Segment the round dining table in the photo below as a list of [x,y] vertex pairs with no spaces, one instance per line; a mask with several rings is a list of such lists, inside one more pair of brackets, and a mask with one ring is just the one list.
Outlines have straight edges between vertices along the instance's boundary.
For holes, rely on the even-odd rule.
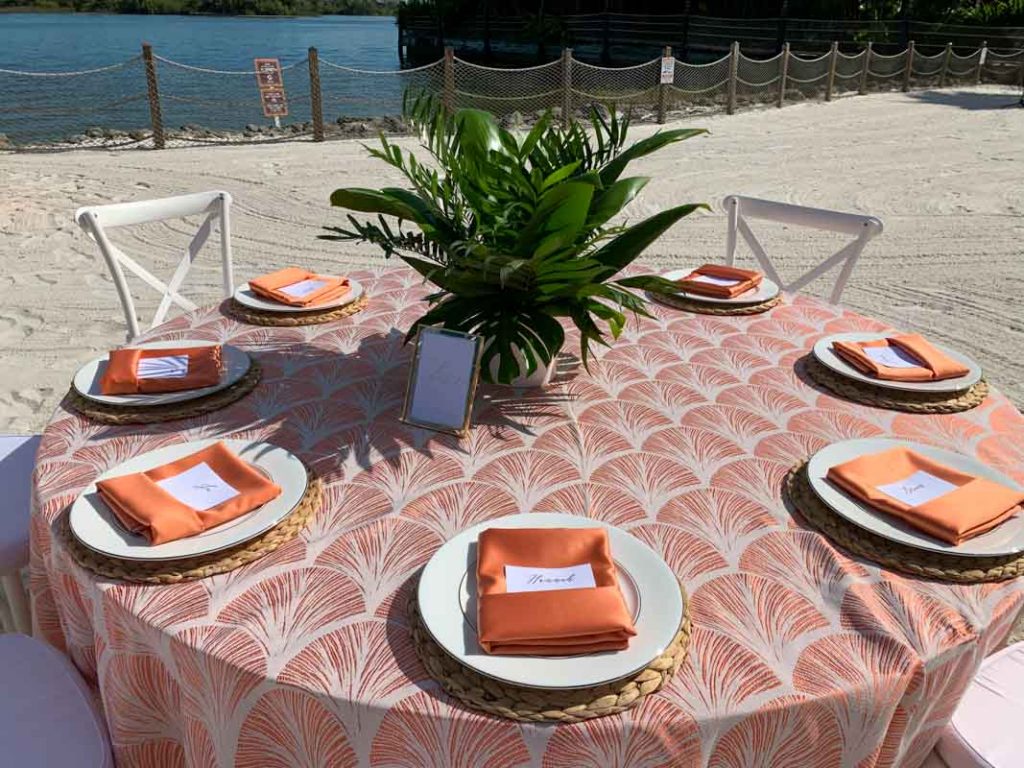
[[[780,498],[787,470],[828,443],[858,437],[892,436],[962,451],[1024,482],[1024,416],[995,389],[978,408],[951,415],[916,415],[854,404],[817,389],[799,375],[795,365],[825,333],[887,330],[886,325],[814,298],[792,295],[766,314],[742,316],[702,316],[655,304],[582,368],[575,333],[570,333],[554,382],[545,389],[479,388],[470,434],[461,439],[401,422],[411,357],[404,333],[422,312],[428,288],[411,269],[387,268],[352,273],[368,289],[369,305],[358,314],[323,325],[263,328],[231,319],[221,304],[181,316],[147,333],[141,341],[197,339],[240,346],[260,363],[263,378],[251,394],[217,412],[166,424],[111,426],[93,423],[61,405],[44,432],[34,479],[30,585],[36,634],[65,651],[100,695],[118,766],[130,766],[382,766],[460,768],[548,767],[915,768],[926,758],[982,659],[1004,641],[1024,601],[1021,581],[963,585],[911,578],[848,554],[792,514]],[[465,528],[506,515],[542,511],[585,516],[619,526],[663,556],[689,594],[692,635],[688,658],[668,686],[633,710],[576,724],[522,724],[473,712],[447,696],[419,662],[410,635],[408,605],[421,568],[441,545]],[[76,564],[58,534],[57,520],[98,475],[154,447],[218,436],[268,441],[296,453],[325,483],[323,506],[299,536],[263,558],[223,575],[171,585],[141,585],[102,578]]]

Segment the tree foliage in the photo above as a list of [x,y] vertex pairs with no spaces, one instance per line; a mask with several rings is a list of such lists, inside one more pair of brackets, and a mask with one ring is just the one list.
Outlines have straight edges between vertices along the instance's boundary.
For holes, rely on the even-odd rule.
[[70,10],[78,12],[111,12],[131,14],[196,14],[219,15],[309,15],[332,14],[361,15],[382,15],[394,13],[396,7],[394,3],[375,0],[0,0],[0,8],[36,8],[40,10]]
[[[997,26],[1024,23],[1024,0],[768,0],[694,0],[689,5],[691,14],[715,17],[752,18],[768,18],[779,17],[848,20],[888,20],[901,18],[905,15],[920,21],[973,23]],[[680,14],[683,6],[676,0],[537,0],[487,0],[486,6],[476,0],[409,0],[400,7],[399,14],[438,15],[454,23],[467,16],[481,16],[487,11],[493,16],[537,17],[609,12],[632,14]]]

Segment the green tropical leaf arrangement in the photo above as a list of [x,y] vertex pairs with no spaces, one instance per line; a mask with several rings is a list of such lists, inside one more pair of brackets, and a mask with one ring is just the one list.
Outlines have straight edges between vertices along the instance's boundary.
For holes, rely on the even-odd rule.
[[[410,340],[422,324],[478,334],[486,338],[481,374],[506,384],[551,363],[566,341],[560,317],[572,322],[580,332],[582,363],[587,364],[593,343],[607,345],[606,332],[614,339],[622,332],[628,312],[648,316],[642,292],[678,293],[677,285],[654,275],[617,277],[653,242],[677,221],[705,205],[691,204],[671,208],[630,226],[610,223],[642,190],[649,178],[622,176],[629,162],[704,132],[698,128],[662,131],[626,147],[629,119],[593,110],[589,127],[574,122],[564,127],[546,113],[528,133],[516,135],[500,127],[491,114],[469,108],[450,114],[432,97],[407,97],[404,114],[431,158],[425,162],[381,136],[379,147],[368,148],[371,154],[400,171],[410,188],[340,188],[331,194],[331,205],[377,217],[367,219],[348,214],[349,227],[328,227],[323,239],[368,242],[379,246],[387,257],[397,255],[439,290],[426,297],[430,308],[407,333]],[[496,377],[490,374],[496,358]]]

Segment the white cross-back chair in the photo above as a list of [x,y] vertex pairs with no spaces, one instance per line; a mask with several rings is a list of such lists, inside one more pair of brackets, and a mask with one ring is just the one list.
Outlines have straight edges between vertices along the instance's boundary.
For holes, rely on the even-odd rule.
[[[163,323],[172,304],[190,312],[198,307],[182,295],[180,290],[191,266],[209,237],[215,222],[219,219],[224,295],[228,298],[234,290],[230,238],[230,217],[231,195],[223,191],[210,191],[166,198],[79,208],[75,215],[76,222],[97,244],[111,273],[124,311],[128,329],[127,338],[129,343],[141,333],[134,302],[125,277],[125,268],[163,295],[149,328]],[[169,280],[164,283],[110,242],[108,231],[114,228],[200,215],[204,218]]]
[[[735,195],[730,195],[723,200],[728,219],[726,263],[731,266],[734,262],[738,235],[747,243],[765,274],[787,291],[796,292],[834,267],[841,266],[829,300],[834,304],[838,303],[858,258],[869,241],[883,232],[883,223],[875,217],[808,207]],[[815,267],[789,283],[782,280],[766,251],[749,226],[748,219],[767,220],[790,225],[834,232],[852,236],[853,240]]]

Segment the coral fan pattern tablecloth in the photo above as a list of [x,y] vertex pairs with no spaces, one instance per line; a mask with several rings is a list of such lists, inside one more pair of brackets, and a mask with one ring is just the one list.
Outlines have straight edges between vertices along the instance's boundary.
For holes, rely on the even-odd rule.
[[[154,339],[196,338],[237,344],[257,356],[265,375],[257,391],[224,410],[198,419],[152,427],[96,426],[60,408],[44,434],[35,481],[31,581],[37,633],[67,653],[101,692],[119,766],[418,766],[500,768],[515,766],[802,768],[916,766],[923,760],[983,656],[1004,638],[1024,598],[1021,583],[958,586],[907,578],[849,557],[794,520],[780,501],[780,482],[791,465],[833,440],[892,434],[972,454],[1024,482],[1024,417],[998,392],[977,409],[957,415],[915,416],[848,403],[812,388],[795,374],[793,365],[823,333],[882,329],[881,324],[810,298],[796,297],[766,315],[742,317],[697,316],[658,306],[593,363],[590,373],[568,371],[553,389],[523,397],[501,388],[482,391],[471,437],[462,442],[398,422],[410,359],[401,334],[422,310],[424,287],[410,270],[355,274],[369,288],[370,307],[346,321],[304,328],[259,328],[234,322],[214,308],[178,318],[149,335]],[[410,644],[405,605],[418,570],[445,540],[475,522],[522,511],[564,511],[606,520],[627,530],[661,553],[689,590],[694,628],[690,658],[666,691],[628,713],[572,726],[525,726],[468,712],[444,696],[419,663]],[[139,453],[167,444],[229,433],[274,442],[299,454],[327,480],[326,505],[300,539],[231,574],[174,586],[138,586],[104,580],[74,565],[50,531],[55,519],[96,475]]]

